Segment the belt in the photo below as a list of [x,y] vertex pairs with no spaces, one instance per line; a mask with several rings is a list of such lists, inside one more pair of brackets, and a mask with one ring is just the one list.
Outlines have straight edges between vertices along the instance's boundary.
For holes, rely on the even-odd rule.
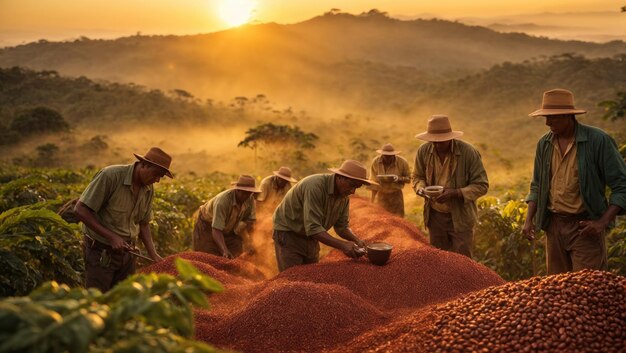
[[276,232],[288,234],[286,235],[290,236],[294,236],[301,239],[308,240],[317,240],[311,236],[307,236],[306,234],[302,234],[295,232],[291,231],[275,230]]
[[584,212],[576,214],[571,213],[555,212],[551,212],[551,216],[558,219],[565,221],[578,221],[586,219],[590,218],[589,217],[587,212]]
[[[109,245],[99,241],[93,238],[86,234],[83,234],[84,240],[89,247],[90,248],[94,248],[112,250],[112,247]],[[134,246],[134,242],[130,241],[126,242],[132,246]]]

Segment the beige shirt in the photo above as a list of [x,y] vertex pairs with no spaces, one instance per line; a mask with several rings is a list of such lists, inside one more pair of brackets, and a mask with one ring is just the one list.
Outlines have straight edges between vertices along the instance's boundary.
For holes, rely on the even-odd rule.
[[[452,167],[454,156],[452,149],[445,157],[442,162],[437,153],[434,154],[434,161],[433,165],[434,171],[434,185],[438,185],[446,187],[450,187],[450,182]],[[450,213],[450,206],[446,203],[440,203],[433,201],[432,204],[432,208],[439,212],[446,213]]]
[[[405,183],[408,183],[410,179],[410,168],[407,160],[402,157],[396,155],[395,161],[388,166],[384,166],[382,155],[379,155],[374,158],[371,165],[369,179],[380,184],[381,185],[375,185],[373,184],[368,187],[371,189],[383,193],[391,193],[402,189]],[[384,182],[377,179],[377,175],[396,175],[401,178],[406,178],[406,181],[400,182]]]
[[[98,222],[121,237],[126,241],[136,242],[140,229],[140,224],[150,222],[152,215],[153,186],[142,186],[139,190],[135,200],[132,187],[132,178],[135,165],[115,165],[106,167],[97,173],[80,197],[80,201],[93,211]],[[81,229],[92,238],[102,243],[111,245],[108,240],[83,224]]]
[[556,136],[553,140],[554,148],[551,161],[551,173],[549,199],[548,207],[552,212],[561,213],[579,214],[585,211],[582,196],[580,192],[580,186],[578,176],[578,167],[576,155],[577,149],[575,141],[572,141],[567,147],[564,155],[562,156]]
[[233,233],[239,222],[244,222],[248,223],[256,221],[255,208],[253,194],[244,201],[242,205],[237,204],[235,194],[236,189],[230,189],[220,193],[201,206],[199,211],[200,217],[203,221],[209,223],[211,227],[221,231],[225,234]]
[[349,198],[340,196],[335,194],[335,174],[315,174],[307,177],[299,181],[287,194],[274,213],[273,218],[274,230],[289,231],[308,236],[327,231],[332,227],[336,231],[347,228],[349,224]]
[[275,175],[265,177],[261,182],[260,187],[261,192],[256,196],[256,201],[278,202],[282,199],[291,188],[292,186],[290,182],[287,182],[283,188],[279,188],[277,181],[279,177]]

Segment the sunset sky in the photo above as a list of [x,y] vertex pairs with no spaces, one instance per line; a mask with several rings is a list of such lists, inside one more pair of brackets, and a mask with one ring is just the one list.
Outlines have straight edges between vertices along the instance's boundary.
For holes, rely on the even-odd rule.
[[389,13],[392,17],[409,18],[428,15],[449,19],[472,17],[491,17],[548,12],[562,13],[569,12],[596,12],[607,11],[618,12],[622,4],[613,0],[508,0],[479,0],[473,1],[449,0],[427,1],[403,0],[390,1],[368,0],[163,0],[0,0],[0,46],[41,39],[58,40],[71,39],[83,35],[93,38],[112,38],[141,32],[145,34],[191,34],[212,32],[229,28],[249,21],[264,22],[295,23],[321,14],[333,8],[356,14],[375,8]]

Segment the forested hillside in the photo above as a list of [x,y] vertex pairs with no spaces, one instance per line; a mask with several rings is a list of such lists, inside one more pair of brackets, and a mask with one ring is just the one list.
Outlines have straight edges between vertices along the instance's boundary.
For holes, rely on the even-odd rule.
[[[289,104],[318,107],[337,103],[325,89],[337,82],[351,82],[355,73],[351,68],[355,62],[394,78],[409,73],[409,78],[422,83],[445,78],[458,78],[505,61],[520,62],[528,59],[567,53],[576,53],[590,57],[604,57],[626,52],[626,43],[614,42],[603,44],[552,40],[520,34],[503,34],[481,27],[434,19],[405,21],[389,18],[383,13],[371,11],[358,16],[342,13],[330,13],[293,25],[266,24],[252,25],[216,33],[188,36],[134,36],[111,40],[92,40],[85,38],[71,42],[58,43],[43,41],[0,50],[0,67],[17,65],[40,70],[55,70],[62,74],[138,84],[167,91],[178,88],[193,92],[199,97],[225,100],[239,95],[250,96],[262,93]],[[354,85],[349,87],[349,94],[359,95],[365,87]],[[356,78],[369,82],[369,69]],[[350,102],[355,109],[359,102]],[[332,94],[345,94],[343,90]]]

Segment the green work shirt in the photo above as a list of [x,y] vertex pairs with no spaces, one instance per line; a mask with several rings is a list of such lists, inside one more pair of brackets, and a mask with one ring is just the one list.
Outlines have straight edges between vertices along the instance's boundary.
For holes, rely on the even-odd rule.
[[[489,185],[487,175],[482,162],[480,154],[470,143],[454,139],[451,146],[450,177],[447,183],[448,187],[461,190],[463,199],[454,198],[449,201],[449,207],[455,232],[471,231],[478,220],[476,200],[487,193]],[[413,187],[416,192],[419,187],[436,185],[435,164],[436,152],[434,143],[429,142],[419,146],[415,160],[415,165],[412,175]],[[426,202],[424,209],[424,223],[428,224],[431,202]]]
[[210,224],[211,227],[221,231],[225,234],[230,234],[235,230],[240,222],[250,223],[256,221],[255,207],[253,194],[240,205],[236,201],[236,189],[230,189],[222,192],[217,195],[200,207],[200,216],[202,220]]
[[[605,132],[598,128],[576,123],[575,131],[576,157],[578,169],[578,179],[584,206],[589,218],[594,220],[599,219],[611,204],[621,207],[620,215],[626,211],[626,164],[621,156],[614,140]],[[548,203],[549,203],[550,183],[552,173],[551,168],[552,154],[554,150],[552,133],[548,132],[539,140],[536,150],[533,175],[530,187],[530,192],[525,201],[533,201],[537,203],[537,207],[535,223],[536,230],[547,229],[550,221]],[[607,201],[606,186],[612,190]]]
[[273,219],[274,230],[289,231],[308,236],[327,231],[332,227],[337,231],[345,229],[349,226],[349,198],[335,195],[335,174],[315,174],[303,179],[290,189],[274,212]]
[[[134,201],[132,186],[132,178],[135,165],[115,165],[106,167],[97,173],[82,194],[79,200],[93,211],[100,224],[112,231],[127,241],[136,241],[139,233],[141,223],[148,223],[152,217],[152,202],[154,195],[152,185],[140,187],[136,201]],[[100,242],[111,245],[108,240],[83,224],[82,229],[87,235]]]

